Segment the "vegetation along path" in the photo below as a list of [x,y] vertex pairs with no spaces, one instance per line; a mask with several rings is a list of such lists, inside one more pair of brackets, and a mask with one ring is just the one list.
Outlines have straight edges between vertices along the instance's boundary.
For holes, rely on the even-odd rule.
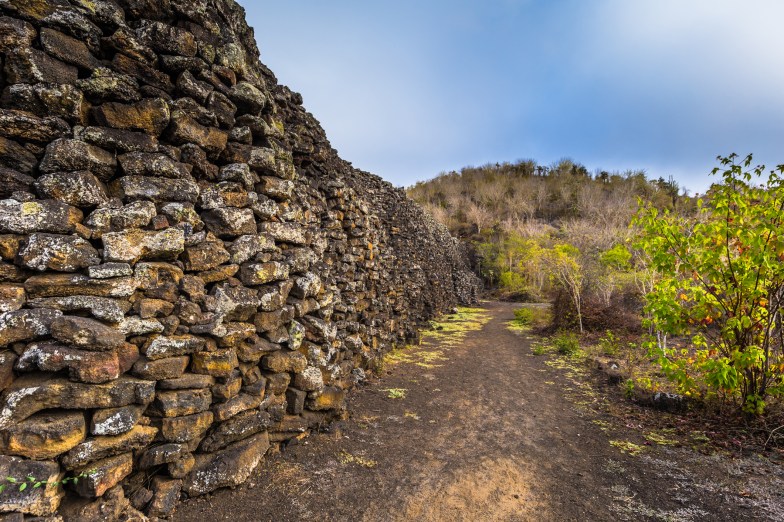
[[387,357],[381,374],[351,394],[349,404],[350,417],[322,432],[294,442],[257,469],[246,485],[188,501],[180,506],[174,518],[179,521],[210,520],[256,521],[276,520],[457,521],[490,520],[781,520],[783,481],[778,467],[759,457],[699,452],[699,437],[677,439],[677,430],[648,431],[612,411],[612,402],[621,402],[618,391],[603,387],[585,366],[545,350],[540,340],[509,328],[515,304],[485,303],[482,310],[460,310],[423,337],[422,345],[398,350]]

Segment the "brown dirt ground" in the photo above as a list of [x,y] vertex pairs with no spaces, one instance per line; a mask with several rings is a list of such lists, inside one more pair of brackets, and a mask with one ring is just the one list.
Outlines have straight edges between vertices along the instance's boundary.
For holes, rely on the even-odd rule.
[[[533,355],[534,337],[507,329],[515,304],[485,302],[488,322],[456,342],[447,335],[436,335],[418,347],[407,348],[395,364],[387,364],[380,378],[374,378],[350,394],[347,419],[307,438],[290,443],[281,452],[268,457],[245,485],[184,502],[173,517],[177,521],[344,521],[577,521],[630,520],[698,521],[784,520],[784,471],[767,456],[758,454],[706,451],[698,434],[676,430],[679,420],[659,413],[654,429],[635,418],[629,408],[616,388],[608,388],[598,376],[555,354]],[[404,398],[392,398],[398,389],[405,389]]]

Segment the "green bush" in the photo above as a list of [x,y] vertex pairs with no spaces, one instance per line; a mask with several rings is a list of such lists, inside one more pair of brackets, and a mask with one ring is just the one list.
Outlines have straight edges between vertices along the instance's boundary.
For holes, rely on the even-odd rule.
[[607,356],[617,356],[620,349],[620,345],[618,337],[610,330],[606,330],[605,336],[599,339],[599,345],[601,349],[603,354]]
[[529,326],[533,323],[534,319],[534,311],[529,308],[524,307],[514,311],[515,319],[521,326]]
[[508,271],[504,271],[500,274],[499,281],[499,287],[512,292],[523,293],[528,293],[529,289],[525,277],[519,273]]
[[[734,398],[747,413],[763,414],[768,397],[784,396],[784,330],[781,319],[782,296],[784,292],[784,218],[784,165],[780,165],[765,178],[765,166],[752,167],[751,154],[742,160],[733,154],[719,160],[722,166],[714,169],[713,174],[721,173],[722,181],[712,185],[707,199],[698,201],[699,216],[686,218],[660,211],[650,205],[642,205],[635,221],[639,234],[636,247],[646,252],[659,279],[646,297],[647,324],[655,334],[646,344],[657,359],[667,377],[679,385],[679,392],[690,395]],[[666,340],[679,336],[689,336],[692,350],[682,349]]]
[[564,355],[573,355],[579,351],[579,342],[577,336],[571,332],[563,332],[563,331],[556,334],[553,338],[553,343],[558,353]]

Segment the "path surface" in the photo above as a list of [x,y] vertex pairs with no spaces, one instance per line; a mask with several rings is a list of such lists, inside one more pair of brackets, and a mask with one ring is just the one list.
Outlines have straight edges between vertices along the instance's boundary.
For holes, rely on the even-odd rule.
[[[485,303],[490,319],[481,330],[468,332],[461,344],[412,348],[412,359],[387,367],[382,377],[349,394],[350,418],[335,425],[329,432],[316,434],[288,446],[282,453],[267,458],[245,486],[182,503],[173,519],[179,521],[228,520],[237,521],[362,521],[691,520],[752,520],[769,518],[762,512],[738,502],[732,492],[738,485],[724,481],[722,472],[713,478],[695,477],[688,455],[669,448],[653,448],[647,457],[631,456],[611,446],[595,416],[574,401],[574,383],[564,371],[547,364],[547,356],[533,356],[529,339],[507,329],[505,323],[513,318],[513,304]],[[389,398],[395,389],[405,389],[405,398]]]

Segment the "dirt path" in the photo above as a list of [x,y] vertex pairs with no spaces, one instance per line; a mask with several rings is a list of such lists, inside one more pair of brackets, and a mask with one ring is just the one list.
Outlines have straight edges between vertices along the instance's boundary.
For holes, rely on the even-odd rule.
[[513,318],[513,304],[487,303],[488,322],[456,344],[445,335],[441,341],[408,350],[403,361],[389,366],[381,377],[351,393],[349,403],[350,418],[323,432],[289,445],[283,452],[266,460],[247,485],[186,502],[179,507],[174,520],[290,521],[351,520],[379,521],[596,520],[742,520],[773,519],[771,512],[744,500],[738,487],[750,488],[747,478],[730,478],[720,465],[695,458],[690,448],[649,447],[645,456],[632,456],[610,445],[606,425],[586,403],[599,400],[594,394],[580,395],[580,385],[567,370],[552,367],[546,356],[533,356],[529,339],[508,330],[505,323]]

